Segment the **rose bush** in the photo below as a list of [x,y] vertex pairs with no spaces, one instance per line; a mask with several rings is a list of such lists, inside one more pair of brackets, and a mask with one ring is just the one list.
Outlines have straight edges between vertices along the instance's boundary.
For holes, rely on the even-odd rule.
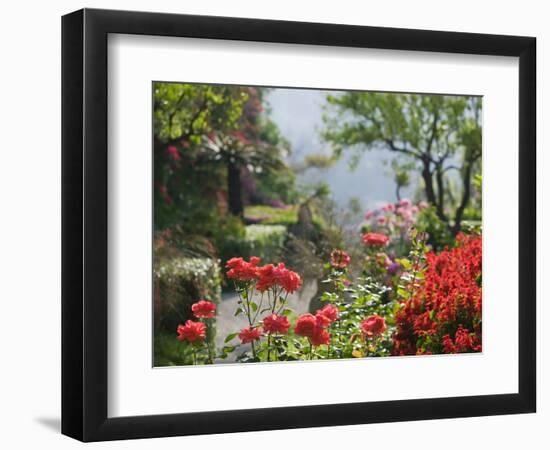
[[[193,304],[192,310],[197,321],[189,320],[177,329],[177,339],[192,350],[194,364],[212,363],[235,352],[237,362],[281,361],[473,352],[481,351],[481,234],[458,235],[455,246],[435,253],[428,245],[428,235],[413,229],[408,231],[409,253],[403,257],[392,252],[390,256],[383,251],[392,241],[391,237],[379,232],[364,233],[361,237],[365,246],[360,272],[350,270],[351,257],[341,249],[333,250],[325,266],[326,276],[323,281],[327,286],[320,299],[324,306],[311,313],[296,315],[288,306],[288,297],[302,287],[301,276],[281,263],[261,265],[261,258],[252,256],[248,261],[241,257],[230,258],[226,265],[226,277],[233,281],[238,297],[236,316],[241,315],[246,318],[247,326],[226,336],[224,347],[217,354],[205,338],[216,313],[216,304],[203,299]],[[407,207],[405,203],[394,208]]]

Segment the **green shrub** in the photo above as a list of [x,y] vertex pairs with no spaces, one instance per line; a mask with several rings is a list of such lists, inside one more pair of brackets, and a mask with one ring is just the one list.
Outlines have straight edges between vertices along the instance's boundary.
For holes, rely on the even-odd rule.
[[193,363],[193,357],[191,348],[175,339],[175,333],[170,334],[165,331],[159,331],[155,333],[154,342],[154,367],[167,366],[172,366],[189,365]]
[[241,243],[241,253],[233,256],[241,256],[249,258],[251,256],[260,256],[264,262],[274,262],[280,259],[287,232],[286,226],[281,225],[247,225],[244,239]]
[[242,243],[246,237],[246,229],[240,218],[234,216],[228,215],[225,219],[220,227],[217,231],[214,239],[218,254],[223,266],[227,260],[239,254],[242,248]]
[[[177,325],[193,318],[191,305],[201,299],[205,299],[218,304],[221,297],[221,273],[218,261],[210,258],[198,258],[180,257],[162,258],[157,255],[154,268],[155,332],[163,332],[173,336],[175,341]],[[207,337],[210,342],[214,342],[215,332],[214,327],[209,327]]]
[[293,205],[287,208],[277,208],[266,205],[254,205],[245,207],[245,217],[251,220],[256,220],[261,219],[262,224],[271,225],[283,225],[287,226],[295,224],[297,221],[297,207]]
[[428,233],[428,243],[432,246],[434,250],[438,251],[442,249],[446,246],[452,247],[454,240],[446,223],[445,223],[438,217],[434,207],[432,206],[426,208],[419,212],[415,226],[415,228],[419,231]]

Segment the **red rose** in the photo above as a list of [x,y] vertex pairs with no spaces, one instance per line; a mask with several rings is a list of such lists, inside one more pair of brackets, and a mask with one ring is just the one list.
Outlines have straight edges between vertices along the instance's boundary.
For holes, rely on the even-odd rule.
[[384,246],[388,244],[390,240],[391,239],[387,236],[383,234],[379,233],[374,233],[371,232],[363,234],[362,239],[365,244],[369,246]]
[[315,331],[318,326],[317,322],[317,318],[311,314],[307,313],[299,316],[294,329],[295,335],[311,338],[315,332]]
[[313,346],[328,345],[330,342],[330,338],[331,336],[329,332],[323,328],[319,326],[317,326],[314,331],[313,335],[311,336],[310,341]]
[[302,280],[298,273],[286,269],[282,274],[280,278],[280,284],[288,293],[292,293],[299,289],[302,284]]
[[256,285],[256,289],[262,292],[275,286],[281,287],[289,293],[292,293],[299,289],[302,283],[301,277],[296,273],[286,268],[284,263],[279,263],[278,265],[268,264],[258,269],[258,275],[259,279]]
[[226,262],[226,267],[228,270],[226,274],[228,278],[233,279],[240,281],[248,281],[252,280],[257,279],[259,275],[258,272],[259,268],[257,266],[261,259],[258,257],[252,256],[249,262],[245,261],[242,257],[236,258],[232,258]]
[[212,302],[204,300],[200,300],[200,301],[192,305],[192,311],[196,318],[214,318],[216,310],[216,305]]
[[338,308],[331,304],[328,304],[321,309],[316,312],[316,317],[321,320],[322,324],[326,326],[338,319],[339,313]]
[[206,325],[201,322],[194,322],[189,320],[183,325],[178,325],[177,330],[178,335],[177,338],[180,341],[189,341],[187,342],[203,341],[206,337]]
[[254,328],[250,327],[248,327],[241,330],[238,336],[239,338],[243,344],[249,343],[260,339],[261,333],[261,329],[258,327]]
[[341,250],[333,250],[330,256],[330,262],[333,267],[338,268],[346,268],[349,264],[351,260],[350,256],[345,252]]
[[275,314],[271,314],[263,319],[263,328],[266,333],[273,334],[277,333],[282,334],[287,334],[290,327],[290,322],[286,316],[282,316]]
[[386,329],[385,319],[377,315],[373,315],[362,321],[361,325],[361,329],[364,335],[370,337],[382,334]]

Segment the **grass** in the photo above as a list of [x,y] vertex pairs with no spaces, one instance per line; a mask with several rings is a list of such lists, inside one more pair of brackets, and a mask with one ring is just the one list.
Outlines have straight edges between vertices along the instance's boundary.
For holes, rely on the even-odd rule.
[[255,205],[253,206],[247,206],[244,213],[246,218],[263,218],[261,224],[272,225],[290,225],[296,223],[297,219],[297,205],[292,205],[285,209],[272,207],[267,205]]

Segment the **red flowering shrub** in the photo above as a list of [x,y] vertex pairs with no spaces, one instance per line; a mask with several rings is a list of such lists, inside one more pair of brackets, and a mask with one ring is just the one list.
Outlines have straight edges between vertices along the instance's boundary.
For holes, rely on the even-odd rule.
[[426,254],[426,266],[423,283],[413,293],[410,299],[404,301],[396,315],[397,328],[393,338],[392,354],[401,355],[476,352],[481,351],[481,318],[482,296],[481,281],[482,259],[482,237],[476,235],[468,236],[461,234],[457,236],[457,246],[452,249],[447,249],[438,254],[431,252]]
[[192,343],[198,341],[203,341],[206,337],[206,325],[201,322],[194,322],[189,320],[183,325],[178,325],[177,330],[178,335],[177,338],[180,341],[186,341]]
[[287,334],[290,327],[290,323],[287,317],[278,315],[273,313],[263,319],[263,328],[265,333],[272,334]]
[[363,242],[368,246],[373,247],[377,247],[386,246],[390,240],[389,236],[379,233],[369,232],[364,234],[363,234],[362,238]]
[[240,339],[242,344],[244,344],[252,342],[260,339],[261,335],[261,328],[257,327],[255,328],[251,327],[247,327],[247,328],[242,329],[238,335],[239,339]]
[[212,318],[215,316],[216,308],[216,304],[212,302],[204,300],[200,300],[199,302],[193,304],[191,309],[196,318]]
[[382,334],[386,330],[386,326],[385,319],[377,315],[374,315],[369,317],[361,322],[361,330],[364,335],[368,337],[376,336]]

